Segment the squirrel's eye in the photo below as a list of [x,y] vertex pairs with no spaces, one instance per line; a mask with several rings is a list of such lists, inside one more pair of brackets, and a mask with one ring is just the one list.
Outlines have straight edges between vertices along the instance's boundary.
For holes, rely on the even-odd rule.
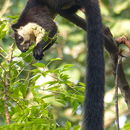
[[21,43],[23,41],[23,37],[22,36],[18,36],[18,39]]

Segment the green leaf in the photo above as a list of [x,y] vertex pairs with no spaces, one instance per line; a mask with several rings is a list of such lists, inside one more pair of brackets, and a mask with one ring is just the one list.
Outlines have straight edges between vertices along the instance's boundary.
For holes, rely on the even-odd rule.
[[44,68],[46,65],[42,63],[36,63],[31,65],[34,65],[32,66]]
[[50,62],[57,61],[61,61],[63,59],[59,58],[53,58],[55,59],[51,59]]
[[79,125],[75,125],[77,126],[74,126],[74,130],[81,130],[80,126]]
[[67,121],[65,127],[67,130],[70,130],[71,126],[71,122]]
[[53,97],[55,95],[47,95],[42,97],[43,99]]
[[126,123],[123,129],[124,130],[130,130],[130,123]]

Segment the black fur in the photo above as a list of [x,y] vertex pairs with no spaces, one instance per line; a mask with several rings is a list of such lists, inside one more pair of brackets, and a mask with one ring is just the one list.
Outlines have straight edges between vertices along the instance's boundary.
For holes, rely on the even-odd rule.
[[[55,14],[55,12],[53,13],[52,11],[50,14],[50,10],[49,10],[46,5],[42,5],[37,2],[35,1],[37,0],[29,0],[26,5],[26,6],[21,15],[16,24],[12,25],[12,27],[15,32],[14,34],[15,36],[16,43],[19,49],[23,52],[27,51],[27,49],[23,49],[25,45],[26,44],[20,45],[20,43],[18,39],[18,34],[16,30],[22,26],[23,26],[29,23],[29,22],[33,22],[36,23],[41,26],[45,29],[45,31],[49,33],[49,37],[51,38],[55,37],[54,36],[57,32],[57,27],[54,21],[53,22],[53,18]],[[33,53],[34,57],[38,60],[41,60],[44,55],[43,52],[51,47],[54,43],[54,41],[49,44],[46,42],[44,41],[40,41],[42,42],[38,43],[36,47],[34,48]]]
[[[87,73],[87,77],[86,81],[87,87],[85,94],[84,120],[83,127],[86,130],[103,130],[103,126],[104,106],[104,100],[103,102],[104,96],[104,67],[103,46],[103,33],[101,16],[99,7],[98,2],[98,0],[29,0],[27,5],[17,24],[18,24],[23,20],[24,20],[25,16],[24,14],[31,10],[32,10],[33,5],[35,7],[40,5],[43,9],[45,5],[46,6],[51,10],[48,11],[52,12],[51,11],[64,17],[68,19],[75,24],[84,29],[86,27],[88,31],[88,44]],[[35,58],[40,59],[44,55],[41,55],[43,46],[47,44],[44,42],[40,43],[39,43],[35,50],[34,48],[34,54]],[[85,8],[86,13],[87,17],[87,26],[85,21],[74,13],[81,8]],[[55,25],[52,21],[51,24],[49,23],[46,29],[50,30],[54,30],[51,32],[55,32],[51,34],[52,38],[56,32],[55,31]],[[43,28],[44,28],[46,21],[41,21],[45,23],[41,23],[35,19],[35,20],[34,21],[32,17],[33,22],[37,22],[41,24]],[[46,17],[41,17],[39,18],[43,19]],[[37,13],[36,16],[40,12],[35,12]],[[51,47],[51,45],[50,45],[47,49]],[[36,54],[35,54],[35,52],[36,52],[40,54]],[[40,49],[41,52],[37,51]],[[47,22],[50,20],[51,21],[49,18]],[[50,18],[51,16],[48,14]]]
[[103,126],[104,108],[104,100],[103,102],[104,96],[104,66],[103,47],[103,33],[101,16],[100,11],[97,0],[84,0],[85,9],[87,13],[87,19],[88,23],[87,27],[88,31],[88,53],[87,64],[88,62],[87,71],[87,77],[86,82],[87,80],[87,85],[85,101],[85,105],[84,122],[85,130],[103,130]]
[[[104,66],[103,47],[103,36],[102,23],[100,11],[98,3],[98,0],[82,0],[82,6],[80,2],[79,8],[84,7],[86,11],[87,19],[87,23],[88,23],[87,27],[88,33],[88,55],[87,62],[88,60],[87,73],[87,85],[85,103],[84,123],[84,128],[88,130],[103,130],[103,126],[104,104],[103,98],[104,100]],[[48,5],[48,7],[53,9],[55,10],[62,15],[66,16],[68,19],[67,11],[74,13],[73,11],[73,7],[78,9],[77,6],[76,0],[73,2],[72,1],[74,0],[39,0],[41,1],[45,1]],[[73,3],[75,3],[76,6],[74,6],[74,5],[67,9],[66,10],[62,9],[65,4],[66,6],[67,2],[72,4]],[[75,8],[74,11],[76,11]]]

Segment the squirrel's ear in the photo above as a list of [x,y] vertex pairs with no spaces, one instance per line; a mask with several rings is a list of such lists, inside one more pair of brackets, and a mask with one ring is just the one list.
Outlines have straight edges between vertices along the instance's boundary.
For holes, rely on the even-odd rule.
[[18,27],[18,24],[14,24],[11,26],[14,31],[17,31]]

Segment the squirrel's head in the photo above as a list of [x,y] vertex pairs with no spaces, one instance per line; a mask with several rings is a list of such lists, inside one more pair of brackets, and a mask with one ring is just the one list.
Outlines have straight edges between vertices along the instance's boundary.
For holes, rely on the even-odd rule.
[[14,36],[16,43],[17,47],[23,52],[26,52],[33,43],[37,43],[36,44],[40,41],[41,41],[44,35],[45,30],[43,33],[43,31],[44,29],[40,26],[34,23],[29,23],[23,26],[20,26],[16,24],[14,24],[13,23],[12,28],[14,31]]
[[29,46],[33,43],[32,39],[33,41],[33,35],[32,38],[30,33],[29,33],[31,30],[31,28],[27,28],[25,24],[25,26],[17,26],[17,24],[13,24],[12,27],[12,28],[14,31],[14,36],[17,47],[23,52],[26,52],[29,48]]

